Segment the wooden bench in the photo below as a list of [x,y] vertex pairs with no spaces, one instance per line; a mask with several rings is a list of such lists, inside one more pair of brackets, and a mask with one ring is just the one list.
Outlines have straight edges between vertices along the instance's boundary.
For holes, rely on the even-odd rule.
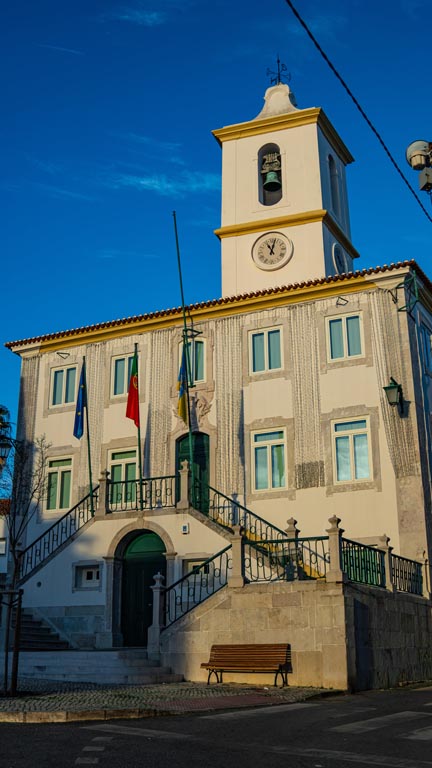
[[223,683],[223,672],[243,672],[260,673],[275,672],[274,684],[276,687],[279,674],[282,680],[282,687],[288,686],[287,673],[292,672],[291,655],[291,646],[287,644],[238,644],[236,645],[212,645],[209,662],[201,663],[201,667],[209,670],[207,684],[210,684],[210,677],[214,674],[218,683]]

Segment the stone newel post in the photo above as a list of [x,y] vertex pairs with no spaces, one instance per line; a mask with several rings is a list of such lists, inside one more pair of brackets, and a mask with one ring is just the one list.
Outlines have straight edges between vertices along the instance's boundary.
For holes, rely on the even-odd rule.
[[185,460],[181,462],[181,469],[179,470],[180,482],[180,496],[177,502],[177,510],[189,509],[189,462]]
[[147,648],[148,658],[156,660],[160,659],[160,639],[161,627],[163,623],[162,610],[163,605],[162,600],[163,582],[164,578],[160,572],[154,576],[155,584],[151,586],[153,593],[153,609],[152,624],[148,630],[148,637]]
[[391,555],[393,547],[389,546],[390,538],[385,534],[379,537],[379,550],[384,552],[385,583],[386,589],[392,592],[396,592],[396,588],[393,582],[393,575],[391,559]]
[[431,598],[431,569],[429,561],[426,556],[426,552],[424,552],[423,557],[422,567],[423,587],[423,596],[430,600]]
[[98,506],[96,512],[97,516],[105,516],[109,511],[109,477],[110,473],[106,470],[101,472],[101,476],[99,479],[99,487]]
[[287,520],[287,527],[285,531],[289,540],[287,552],[288,556],[288,559],[285,566],[285,577],[287,581],[297,580],[299,578],[298,567],[298,540],[300,531],[297,527],[297,520],[292,517]]
[[339,528],[340,519],[334,515],[329,520],[330,528],[326,529],[329,539],[329,546],[330,568],[326,575],[326,582],[333,583],[337,583],[344,582],[346,579],[341,567],[341,539],[345,529]]
[[231,536],[232,554],[232,569],[231,574],[228,579],[228,587],[244,587],[244,562],[243,539],[241,532],[241,527],[238,525],[232,525],[233,535]]

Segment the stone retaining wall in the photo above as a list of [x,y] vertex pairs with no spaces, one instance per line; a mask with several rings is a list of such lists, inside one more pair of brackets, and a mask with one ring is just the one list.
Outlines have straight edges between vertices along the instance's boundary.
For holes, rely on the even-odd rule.
[[[208,660],[211,645],[215,643],[251,643],[288,642],[292,647],[293,672],[288,679],[292,685],[358,690],[393,686],[401,682],[432,679],[432,603],[424,598],[351,584],[330,584],[323,581],[257,583],[225,588],[161,634],[161,661],[188,680],[200,681],[207,680],[207,671],[200,668],[200,663]],[[256,682],[273,684],[273,675],[226,674],[223,679],[229,682]]]

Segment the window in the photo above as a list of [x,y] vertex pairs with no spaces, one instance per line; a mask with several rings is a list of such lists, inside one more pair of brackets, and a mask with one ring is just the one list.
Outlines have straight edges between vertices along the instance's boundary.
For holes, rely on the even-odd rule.
[[250,333],[250,351],[251,369],[252,373],[258,373],[266,371],[281,369],[282,365],[281,354],[281,329],[269,329],[263,331]]
[[424,370],[429,373],[432,373],[432,334],[429,328],[423,324],[421,326],[421,332],[423,352],[424,364]]
[[57,406],[75,402],[76,369],[75,365],[74,367],[70,367],[54,369],[51,372],[51,391],[50,402],[51,406]]
[[362,331],[360,317],[359,315],[345,315],[344,317],[328,319],[328,334],[329,354],[330,360],[339,360],[362,356]]
[[275,144],[267,144],[258,151],[258,194],[260,203],[266,206],[270,206],[277,203],[281,200],[283,192],[282,185],[282,160],[279,146]]
[[89,564],[91,565],[77,566],[75,568],[75,588],[80,589],[98,589],[100,584],[100,566],[96,564]]
[[350,420],[333,424],[334,456],[335,482],[348,482],[365,480],[370,478],[369,437],[369,424],[367,419]]
[[333,211],[338,218],[340,217],[341,213],[341,205],[340,194],[339,177],[335,160],[330,154],[328,157],[328,161],[330,180],[331,202]]
[[127,395],[128,391],[131,374],[133,359],[133,355],[130,356],[116,357],[112,359],[111,394],[113,396]]
[[253,433],[252,438],[253,462],[254,489],[257,491],[282,488],[286,487],[285,454],[285,430],[275,430],[266,432]]
[[66,510],[70,508],[72,462],[72,458],[57,459],[49,460],[48,465],[47,500],[47,510]]
[[0,556],[5,556],[6,554],[6,539],[4,538],[0,538]]
[[136,498],[136,480],[137,476],[136,457],[136,450],[120,451],[112,452],[110,469],[111,489],[110,500],[112,506],[120,508],[127,507],[135,504]]
[[[191,368],[193,383],[199,383],[205,381],[205,340],[201,339],[194,339],[188,342],[189,354],[189,361]],[[180,370],[182,355],[183,343],[180,343],[179,348],[179,368]]]

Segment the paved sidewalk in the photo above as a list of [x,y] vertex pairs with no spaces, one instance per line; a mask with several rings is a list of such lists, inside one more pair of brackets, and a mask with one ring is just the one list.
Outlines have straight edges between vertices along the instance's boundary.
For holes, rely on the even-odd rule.
[[106,720],[116,718],[138,718],[159,715],[194,713],[204,711],[266,706],[298,702],[331,692],[321,689],[288,687],[283,689],[274,687],[230,684],[181,683],[150,685],[106,685],[45,682],[21,679],[19,685],[19,695],[15,698],[0,696],[0,722],[32,723],[39,722],[63,722],[81,720]]

